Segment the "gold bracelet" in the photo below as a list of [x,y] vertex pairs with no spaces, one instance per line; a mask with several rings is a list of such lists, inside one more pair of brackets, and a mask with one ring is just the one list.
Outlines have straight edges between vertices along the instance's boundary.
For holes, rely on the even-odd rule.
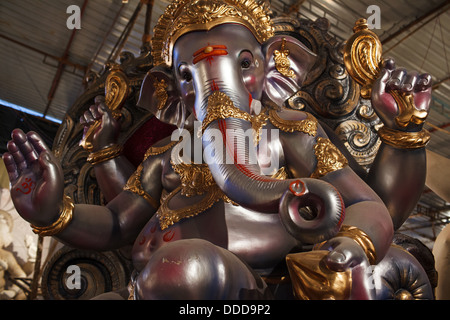
[[46,236],[52,236],[59,233],[66,228],[69,223],[71,222],[73,214],[74,204],[72,199],[68,196],[64,194],[63,201],[63,206],[62,211],[58,219],[52,224],[48,226],[44,227],[39,227],[31,225],[34,233],[38,234],[43,237]]
[[425,147],[429,141],[431,136],[429,132],[425,128],[418,132],[407,132],[395,130],[383,126],[378,133],[382,141],[387,144],[396,148],[405,149],[415,149]]
[[375,248],[369,236],[365,232],[358,228],[353,226],[343,225],[338,233],[335,237],[347,237],[352,239],[360,245],[364,251],[368,259],[370,264],[373,265],[376,263],[376,253]]
[[115,144],[111,146],[89,154],[87,161],[91,163],[93,165],[118,157],[122,152],[123,151],[123,147],[117,144]]

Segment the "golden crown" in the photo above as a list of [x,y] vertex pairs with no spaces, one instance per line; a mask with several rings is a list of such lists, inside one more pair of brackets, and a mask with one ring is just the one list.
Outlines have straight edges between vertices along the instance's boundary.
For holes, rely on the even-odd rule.
[[253,34],[257,40],[261,43],[274,35],[274,29],[270,17],[270,9],[265,5],[256,0],[174,0],[166,9],[164,13],[159,19],[154,29],[154,34],[151,43],[152,47],[153,65],[158,65],[165,64],[171,68],[172,62],[172,55],[173,47],[177,39],[184,34],[192,31],[209,30],[214,27],[226,23],[234,23],[246,26]]

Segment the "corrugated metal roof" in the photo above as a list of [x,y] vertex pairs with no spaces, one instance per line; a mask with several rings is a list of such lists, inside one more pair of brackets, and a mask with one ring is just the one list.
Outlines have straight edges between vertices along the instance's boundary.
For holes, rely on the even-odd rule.
[[[84,68],[99,72],[107,61],[113,49],[139,4],[139,0],[130,0],[124,5],[121,0],[1,0],[0,5],[0,99],[43,113],[47,110],[47,115],[60,119],[83,91]],[[381,29],[375,31],[382,41],[393,36],[384,46],[385,55],[394,57],[398,66],[432,74],[435,84],[449,77],[450,51],[450,0],[443,0],[270,0],[271,6],[276,15],[299,12],[300,17],[315,20],[322,16],[330,21],[330,31],[338,40],[343,41],[351,35],[354,23],[358,18],[371,16],[366,12],[369,5],[378,5],[381,11]],[[450,158],[450,79],[434,88],[432,106],[427,127],[433,133],[428,149]],[[81,30],[76,30],[66,58],[71,62],[65,67],[50,105],[48,96],[57,72],[59,62],[56,58],[63,56],[73,32],[66,27],[66,22],[70,14],[66,13],[68,6],[76,5],[82,8],[86,4],[81,21]],[[123,49],[139,55],[145,20],[145,5],[141,11]],[[169,1],[155,0],[152,13],[151,30]],[[442,200],[432,194],[422,198],[423,204],[439,206]],[[423,20],[419,18],[433,12]],[[403,32],[397,33],[409,25]]]

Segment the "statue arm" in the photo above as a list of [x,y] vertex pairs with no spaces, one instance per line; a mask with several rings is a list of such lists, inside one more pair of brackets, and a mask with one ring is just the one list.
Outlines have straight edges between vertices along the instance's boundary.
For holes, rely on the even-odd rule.
[[83,249],[96,250],[104,251],[116,249],[133,243],[139,233],[147,222],[156,211],[143,197],[128,191],[123,191],[109,203],[105,206],[78,204],[74,206],[72,222],[61,232],[54,237],[67,245]]
[[129,178],[136,169],[128,160],[123,154],[119,156],[99,163],[94,165],[94,169],[97,182],[100,189],[107,203],[120,194],[122,190]]
[[367,182],[380,197],[388,208],[395,229],[399,228],[409,216],[415,207],[421,196],[425,184],[426,172],[426,153],[425,148],[415,149],[401,149],[382,143],[370,170],[367,177]]
[[368,235],[374,247],[376,255],[376,262],[381,261],[392,243],[393,233],[393,227],[391,218],[387,209],[383,202],[372,189],[348,167],[332,172],[321,178],[336,187],[339,191],[343,199],[346,208],[345,213],[345,218],[343,224],[356,227]]
[[[80,118],[80,122],[84,127],[83,139],[81,141],[81,145],[91,152],[87,160],[93,165],[98,185],[107,202],[111,201],[119,194],[129,178],[136,168],[128,160],[122,153],[122,148],[118,143],[120,132],[120,122],[114,118],[111,111],[104,103],[105,98],[102,96],[95,97],[95,104],[89,107]],[[92,141],[86,142],[86,137],[91,127],[97,122],[101,123],[91,137]]]
[[146,158],[130,178],[121,192],[105,206],[101,206],[82,204],[78,204],[74,206],[72,220],[64,230],[55,236],[59,240],[74,247],[83,248],[94,250],[109,250],[133,243],[141,230],[154,214],[158,208],[159,201],[155,200],[160,198],[162,190],[161,179],[162,169],[160,156]]
[[[355,227],[367,234],[373,244],[378,262],[383,258],[391,244],[393,235],[392,221],[386,207],[380,198],[351,168],[345,158],[329,139],[323,128],[319,124],[317,133],[314,137],[299,132],[288,135],[282,135],[284,152],[287,160],[290,173],[299,178],[311,176],[321,179],[333,185],[341,194],[345,207],[345,217],[343,224]],[[328,245],[322,249],[335,249],[341,242],[331,239]],[[342,163],[337,167],[324,168],[323,164]],[[337,159],[326,158],[337,155]],[[318,150],[324,150],[323,154]],[[318,172],[318,168],[324,169]],[[352,259],[346,259],[345,263]]]
[[380,75],[373,85],[371,98],[373,107],[382,121],[384,125],[378,132],[382,143],[375,159],[368,174],[366,181],[381,198],[387,206],[392,219],[395,230],[399,228],[409,216],[419,200],[425,185],[426,173],[426,152],[425,147],[431,135],[422,127],[429,112],[431,97],[431,76],[427,74],[418,74],[414,72],[408,72],[402,68],[396,68],[395,63],[392,59],[385,61]]

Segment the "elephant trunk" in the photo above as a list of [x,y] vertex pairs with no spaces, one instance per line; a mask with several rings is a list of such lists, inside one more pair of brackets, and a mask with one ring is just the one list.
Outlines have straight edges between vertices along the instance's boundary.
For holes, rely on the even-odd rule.
[[[256,156],[258,150],[253,143],[251,117],[247,114],[228,102],[211,105],[211,99],[209,99],[208,112],[203,122],[204,133],[202,138],[205,157],[215,182],[230,199],[249,209],[266,213],[279,213],[287,231],[300,241],[304,243],[316,243],[331,238],[339,231],[344,215],[344,206],[339,192],[332,186],[326,182],[311,178],[280,180],[263,175]],[[309,208],[314,213],[308,217],[302,212],[301,208]]]

